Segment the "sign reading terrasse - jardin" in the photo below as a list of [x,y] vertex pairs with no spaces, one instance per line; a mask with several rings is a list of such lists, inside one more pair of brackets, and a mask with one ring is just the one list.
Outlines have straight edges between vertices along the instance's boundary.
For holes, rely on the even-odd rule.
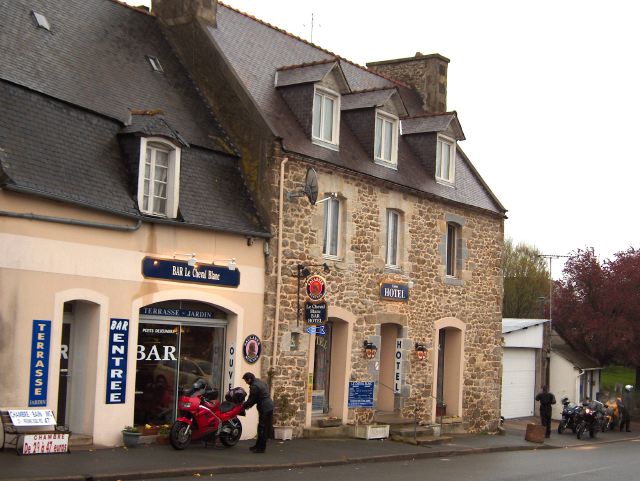
[[212,264],[199,264],[195,266],[189,266],[186,261],[181,261],[157,259],[146,257],[143,259],[142,270],[143,276],[147,278],[153,278],[184,282],[207,284],[228,287],[238,287],[240,282],[240,273],[238,269],[230,270],[226,267],[217,266]]

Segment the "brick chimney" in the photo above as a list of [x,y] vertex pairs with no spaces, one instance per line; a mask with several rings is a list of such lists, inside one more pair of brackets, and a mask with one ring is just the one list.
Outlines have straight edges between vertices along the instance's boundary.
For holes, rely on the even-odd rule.
[[424,55],[418,51],[414,57],[405,58],[374,62],[366,64],[369,69],[390,78],[399,80],[410,85],[416,89],[423,101],[423,109],[429,113],[441,113],[447,111],[447,70],[449,59],[437,54]]
[[164,23],[169,26],[174,26],[188,24],[197,19],[200,19],[216,27],[216,13],[218,0],[152,0],[152,12]]

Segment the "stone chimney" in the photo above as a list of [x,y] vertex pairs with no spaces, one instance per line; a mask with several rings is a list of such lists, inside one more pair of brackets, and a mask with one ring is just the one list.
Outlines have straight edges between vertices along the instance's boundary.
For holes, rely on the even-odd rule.
[[197,19],[203,20],[215,27],[216,21],[217,0],[152,0],[152,12],[164,23],[169,26],[174,26],[188,24]]
[[401,81],[415,88],[423,100],[423,109],[429,113],[442,113],[447,111],[447,71],[449,59],[437,54],[424,55],[418,51],[414,57],[366,63],[369,69],[384,76]]

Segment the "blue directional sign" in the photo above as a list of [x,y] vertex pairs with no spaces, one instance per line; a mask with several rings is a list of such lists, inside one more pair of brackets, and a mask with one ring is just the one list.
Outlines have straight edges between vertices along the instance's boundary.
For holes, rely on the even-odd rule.
[[319,325],[321,326],[310,326],[305,329],[305,331],[309,334],[321,335],[325,335],[326,334],[324,325]]

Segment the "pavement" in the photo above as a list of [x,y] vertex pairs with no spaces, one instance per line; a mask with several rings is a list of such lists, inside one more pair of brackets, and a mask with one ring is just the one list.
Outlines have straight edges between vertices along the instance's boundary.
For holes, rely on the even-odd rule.
[[140,480],[176,476],[208,476],[217,474],[238,473],[371,462],[385,462],[433,458],[439,458],[496,452],[562,448],[601,443],[640,441],[640,423],[632,423],[630,433],[611,432],[599,433],[596,438],[579,440],[570,432],[559,435],[554,427],[551,437],[540,443],[529,442],[523,439],[528,422],[537,422],[537,418],[522,418],[505,421],[503,434],[446,435],[452,437],[447,443],[422,446],[387,440],[369,440],[348,438],[332,439],[297,439],[285,441],[270,441],[265,454],[254,454],[248,450],[254,441],[242,441],[232,448],[205,447],[201,444],[195,444],[183,451],[176,451],[171,446],[152,444],[138,446],[134,448],[114,448],[77,450],[64,454],[32,455],[18,455],[12,449],[0,451],[0,480],[25,481],[95,481]]

